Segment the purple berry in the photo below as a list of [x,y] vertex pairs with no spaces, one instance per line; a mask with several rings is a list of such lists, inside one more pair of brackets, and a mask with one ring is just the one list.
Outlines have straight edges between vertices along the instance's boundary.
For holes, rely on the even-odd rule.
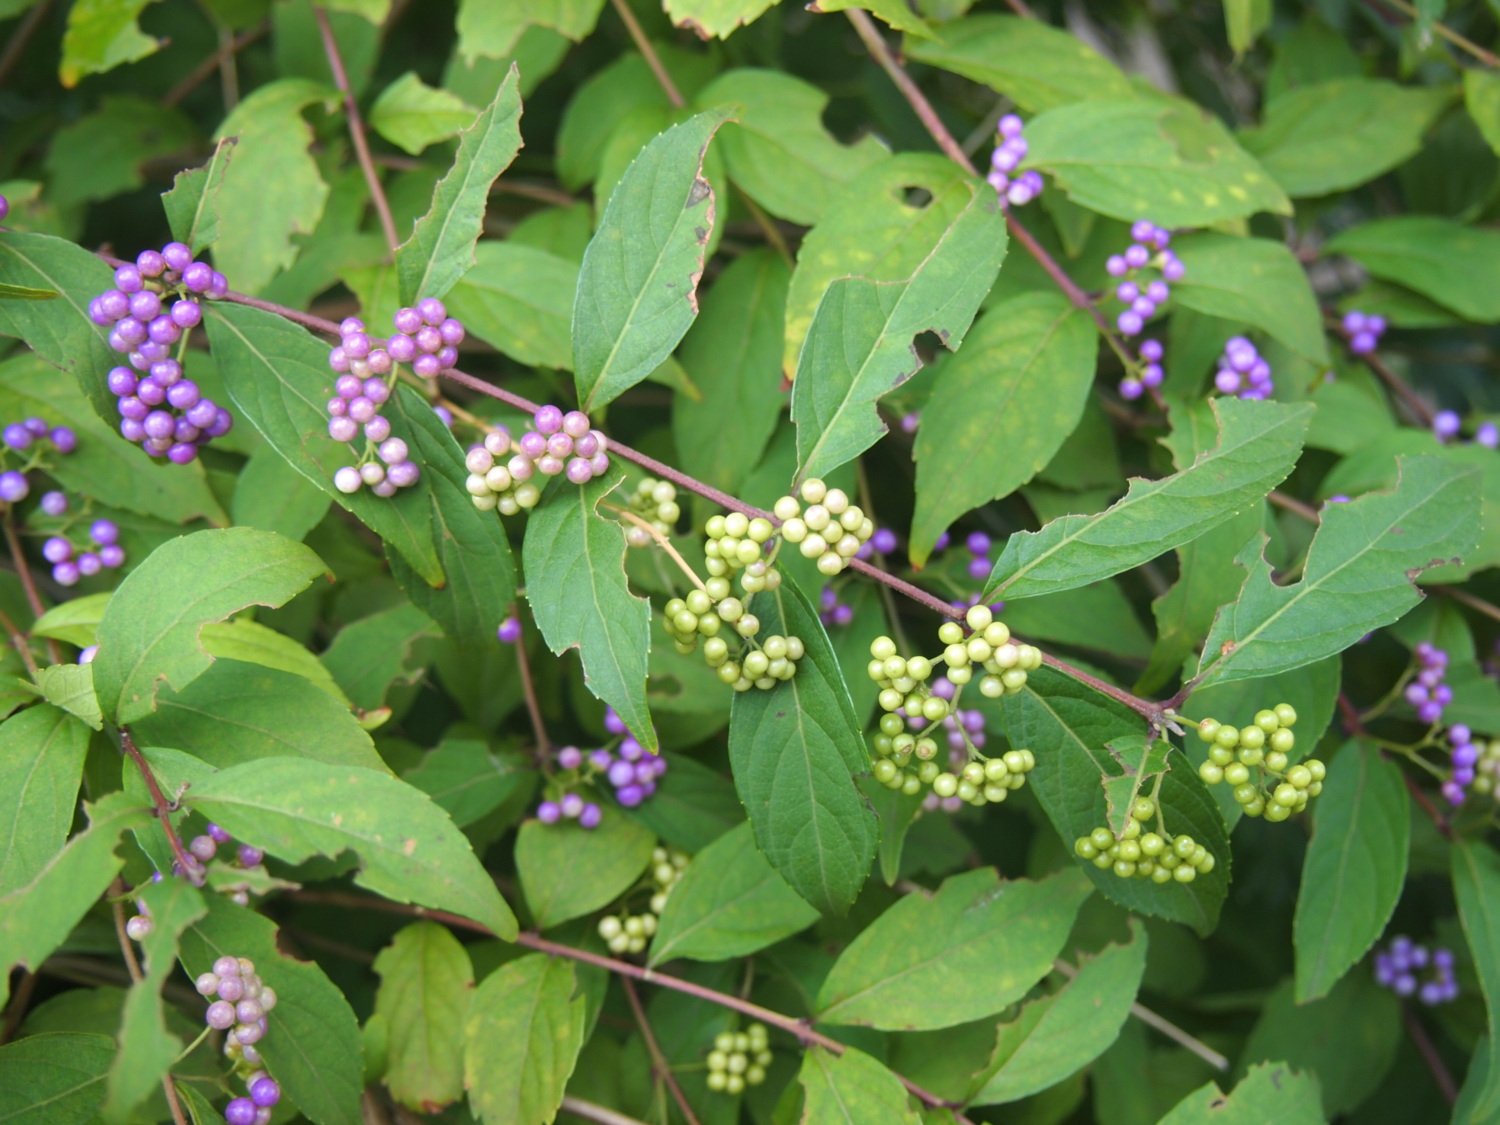
[[602,810],[598,804],[589,801],[584,807],[578,816],[580,826],[586,829],[596,828],[602,820]]
[[575,769],[582,765],[584,754],[577,746],[565,746],[558,751],[557,757],[558,765],[564,769]]
[[626,733],[628,728],[612,707],[607,707],[604,718],[604,725],[606,730],[615,735],[622,735]]
[[107,379],[109,390],[118,397],[134,394],[138,383],[136,373],[125,367],[114,367],[109,373]]
[[100,560],[104,567],[108,569],[114,569],[120,567],[125,562],[125,553],[123,549],[116,545],[102,547],[98,553]]
[[188,246],[180,242],[175,241],[167,243],[162,249],[161,256],[168,268],[179,273],[187,268],[192,262],[192,251]]
[[248,1088],[251,1100],[259,1107],[271,1107],[278,1103],[281,1093],[279,1085],[269,1076],[256,1079],[250,1083]]
[[557,803],[550,801],[543,801],[538,806],[536,812],[537,819],[544,824],[554,824],[561,818],[561,808]]
[[115,269],[114,280],[116,288],[124,294],[135,294],[143,289],[143,282],[140,270],[134,264],[125,264]]
[[231,1100],[225,1108],[224,1115],[228,1125],[255,1125],[256,1111],[257,1107],[250,1098],[240,1097]]
[[564,795],[559,803],[562,815],[570,819],[576,819],[582,811],[584,804],[583,798],[575,793],[569,793]]
[[423,325],[422,315],[414,308],[402,308],[393,316],[393,323],[398,333],[408,336],[415,334]]
[[442,324],[447,318],[447,311],[442,301],[436,298],[430,298],[421,299],[416,306],[416,310],[424,324],[430,326],[436,326]]
[[180,329],[191,329],[201,323],[202,317],[201,306],[194,300],[183,298],[174,303],[169,314],[170,318]]
[[1433,431],[1440,441],[1445,441],[1457,435],[1461,427],[1461,419],[1456,412],[1445,410],[1439,412],[1434,416],[1432,426]]
[[566,462],[566,475],[568,480],[575,485],[582,485],[592,479],[593,471],[589,461],[581,457],[574,457]]
[[237,848],[237,856],[240,866],[248,868],[257,866],[264,860],[264,853],[262,849],[242,844]]
[[507,617],[499,626],[497,632],[498,639],[503,643],[512,644],[520,640],[522,633],[520,622],[514,617]]
[[25,498],[29,491],[29,485],[25,476],[21,472],[14,470],[0,472],[0,501],[15,503]]
[[387,475],[388,480],[397,488],[411,487],[420,478],[420,468],[413,462],[408,460],[390,466]]
[[621,805],[627,807],[636,807],[644,800],[645,794],[642,786],[631,784],[618,789],[615,795]]
[[558,407],[548,404],[538,409],[533,420],[536,431],[545,438],[560,431],[563,423],[563,413]]
[[402,363],[409,363],[413,361],[418,353],[415,341],[409,335],[397,334],[389,339],[386,344],[386,350],[394,361]]
[[182,281],[184,286],[191,291],[197,293],[206,293],[212,285],[214,272],[207,263],[193,262],[182,271]]
[[42,495],[40,502],[40,508],[46,514],[54,517],[63,515],[67,511],[68,505],[66,495],[59,491],[53,490]]
[[424,378],[435,378],[443,368],[441,362],[434,354],[419,354],[412,363],[412,371],[418,376]]
[[15,450],[23,450],[29,447],[33,440],[33,435],[28,427],[21,423],[12,423],[0,431],[0,440],[3,440],[4,444]]
[[897,537],[892,529],[884,528],[878,528],[872,537],[871,542],[876,552],[882,554],[892,554],[897,548]]
[[224,1000],[219,1000],[209,1005],[205,1015],[205,1020],[208,1026],[218,1030],[227,1030],[234,1022],[234,1006],[232,1002]]

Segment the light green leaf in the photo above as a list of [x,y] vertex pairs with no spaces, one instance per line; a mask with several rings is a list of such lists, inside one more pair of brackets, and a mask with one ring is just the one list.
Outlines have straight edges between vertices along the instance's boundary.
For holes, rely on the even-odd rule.
[[428,212],[417,222],[409,238],[396,251],[396,265],[402,304],[415,305],[419,298],[443,297],[475,265],[475,246],[482,232],[488,196],[492,183],[508,167],[522,144],[519,125],[522,110],[518,89],[518,72],[513,65],[490,103],[459,136],[459,144],[452,168],[434,189]]
[[1464,69],[1464,92],[1467,109],[1484,138],[1493,150],[1500,154],[1500,77],[1489,71],[1477,67]]
[[1466,226],[1443,217],[1414,215],[1375,220],[1338,234],[1325,245],[1326,252],[1349,255],[1375,276],[1411,288],[1472,321],[1488,323],[1500,321],[1500,232]]
[[[361,709],[372,710],[384,706],[389,690],[396,685],[409,685],[420,679],[423,670],[414,659],[413,647],[422,639],[437,636],[437,630],[431,619],[413,605],[403,602],[345,626],[319,658],[342,688]],[[495,634],[491,628],[489,639]]]
[[55,290],[0,283],[0,300],[53,300],[61,295]]
[[449,291],[446,300],[450,314],[461,319],[470,333],[524,364],[568,370],[572,367],[571,320],[579,270],[573,262],[552,253],[514,242],[485,240],[475,248],[475,266]]
[[1123,772],[1115,776],[1104,777],[1102,781],[1107,803],[1107,827],[1119,838],[1124,832],[1134,806],[1144,783],[1170,770],[1168,755],[1172,747],[1167,741],[1137,734],[1113,739],[1105,747]]
[[1500,953],[1500,855],[1485,843],[1457,840],[1452,850],[1452,880],[1460,918],[1473,957],[1488,1011],[1488,1047],[1487,1080],[1469,1104],[1469,1115],[1464,1125],[1479,1125],[1493,1120],[1500,1109]]
[[793,891],[756,848],[750,823],[739,824],[695,856],[671,891],[650,948],[650,962],[655,965],[679,956],[709,962],[750,955],[813,924],[819,913]]
[[697,315],[697,286],[717,206],[713,191],[702,171],[705,152],[716,131],[729,118],[730,110],[719,109],[699,114],[657,136],[637,155],[609,198],[596,233],[585,254],[578,281],[572,323],[575,377],[582,409],[591,410],[610,401],[651,374],[674,349]]
[[805,1107],[800,1120],[808,1125],[920,1125],[921,1119],[912,1107],[906,1091],[897,1077],[872,1057],[853,1047],[847,1047],[838,1056],[820,1046],[813,1045],[805,1051],[797,1078],[805,1090]]
[[155,52],[161,46],[159,41],[141,32],[137,20],[142,10],[155,0],[77,0],[69,9],[67,27],[64,35],[59,75],[64,87],[75,87],[84,76],[110,70],[120,65],[136,61]]
[[1275,584],[1256,540],[1239,557],[1249,573],[1237,601],[1220,608],[1197,671],[1202,682],[1229,682],[1299,667],[1344,649],[1375,628],[1393,622],[1422,599],[1410,579],[1436,563],[1454,561],[1474,546],[1478,535],[1479,471],[1432,457],[1402,457],[1400,482],[1393,492],[1367,494],[1350,503],[1326,506],[1299,582],[1287,585]]
[[726,38],[740,26],[750,24],[768,9],[776,4],[779,0],[665,0],[664,8],[676,27],[692,29],[702,39]]
[[648,753],[657,751],[657,738],[645,701],[651,613],[648,601],[631,594],[624,573],[625,541],[618,524],[597,514],[597,506],[624,479],[617,468],[608,473],[579,488],[561,479],[550,487],[541,504],[528,517],[523,552],[527,599],[547,646],[556,654],[578,646],[589,690],[613,707]]
[[852,8],[865,9],[895,29],[924,37],[932,34],[931,30],[904,0],[816,0],[807,6],[810,11],[828,13],[844,11]]
[[38,682],[44,698],[50,703],[75,716],[94,730],[102,730],[103,716],[93,685],[92,666],[87,664],[65,663],[46,667],[40,670]]
[[1269,0],[1224,0],[1224,14],[1228,40],[1237,60],[1252,47],[1259,36],[1269,27],[1272,16],[1272,6]]
[[917,467],[916,504],[909,551],[914,564],[923,566],[936,539],[957,517],[982,504],[1009,495],[1047,465],[1078,424],[1093,383],[1098,338],[1092,322],[1061,297],[1050,293],[1026,293],[997,304],[980,318],[962,349],[939,366],[914,444]]
[[1126,496],[1103,512],[1089,516],[1068,516],[1053,521],[1035,533],[1023,532],[1010,536],[985,586],[984,602],[1056,592],[1084,585],[1134,567],[1195,538],[1256,503],[1287,476],[1296,462],[1313,408],[1307,405],[1288,406],[1223,397],[1212,400],[1221,427],[1218,444],[1202,453],[1188,469],[1156,481],[1133,478]]
[[1122,945],[1111,945],[1098,955],[1081,963],[1074,978],[1056,993],[1028,1002],[1014,1020],[998,1025],[995,1049],[987,1067],[974,1077],[977,1089],[968,1100],[973,1105],[987,1105],[1011,1102],[1046,1089],[1094,1060],[1113,1043],[1130,1012],[1146,966],[1147,942],[1144,926],[1132,918],[1130,940]]
[[1215,1082],[1210,1081],[1177,1104],[1157,1125],[1324,1125],[1325,1121],[1319,1102],[1318,1078],[1309,1074],[1298,1074],[1283,1063],[1266,1063],[1253,1067],[1229,1095],[1225,1095]]
[[369,124],[382,136],[415,157],[430,145],[453,137],[474,120],[477,111],[452,92],[427,86],[414,71],[408,71],[385,88],[370,109]]
[[1075,35],[1039,20],[1009,15],[980,14],[944,25],[933,39],[906,42],[906,57],[947,70],[988,86],[1012,99],[1022,109],[1033,114],[1088,99],[1130,99],[1135,92],[1127,76]]
[[731,707],[729,753],[737,790],[749,816],[760,851],[797,893],[823,913],[844,915],[868,875],[878,839],[878,826],[852,778],[868,771],[868,756],[841,672],[815,610],[789,578],[775,591],[755,595],[750,609],[761,621],[761,635],[796,635],[804,641],[805,655],[792,679],[770,690],[736,693]]
[[553,1121],[584,1039],[586,997],[578,993],[574,967],[569,961],[531,954],[505,964],[484,979],[475,994],[465,1033],[464,1068],[472,1113],[487,1125],[542,1125]]
[[464,1026],[474,991],[474,976],[468,953],[447,927],[421,920],[403,928],[377,956],[373,968],[382,979],[375,998],[375,1012],[386,1019],[390,1030],[388,1060],[383,1079],[395,1101],[421,1113],[434,1113],[463,1095]]
[[0,1120],[7,1125],[86,1125],[94,1120],[105,1095],[105,1079],[116,1052],[115,1040],[109,1035],[68,1032],[53,1032],[29,1035],[0,1047]]
[[250,663],[303,677],[346,707],[353,707],[323,663],[302,645],[290,637],[246,617],[240,617],[224,623],[205,625],[201,634],[204,647],[212,657]]
[[80,596],[61,603],[49,609],[33,623],[31,631],[34,636],[46,637],[62,640],[81,648],[95,643],[98,624],[110,597],[110,591]]
[[504,940],[514,940],[516,920],[461,834],[425,794],[383,772],[285,757],[263,759],[227,768],[195,782],[184,798],[186,804],[222,826],[234,836],[293,864],[318,854],[334,857],[346,850],[356,851],[363,861],[354,881],[388,898],[456,912],[483,924]]
[[8,842],[0,852],[0,897],[27,885],[62,851],[73,821],[90,732],[76,719],[44,703],[26,709],[0,723],[0,838]]
[[[281,606],[325,570],[324,564],[309,548],[280,536],[243,527],[200,532],[171,540],[139,564],[123,582],[107,605],[99,627],[99,651],[91,667],[102,711],[118,724],[127,724],[155,711],[157,690],[162,680],[179,692],[207,669],[214,659],[201,647],[201,626],[222,620],[250,605]],[[165,619],[159,608],[170,603],[176,612]]]
[[515,849],[515,861],[531,912],[539,929],[545,929],[592,912],[608,904],[635,883],[649,863],[656,842],[653,833],[622,816],[614,807],[602,804],[603,818],[597,828],[587,830],[570,821],[549,825],[533,819],[521,825]]
[[1260,128],[1241,132],[1241,141],[1291,198],[1320,196],[1358,186],[1405,162],[1420,150],[1424,133],[1454,97],[1452,87],[1409,88],[1381,80],[1353,76],[1296,89],[1268,101]]
[[817,1019],[826,1023],[863,1024],[889,1030],[928,1030],[949,1027],[996,1013],[1017,1000],[1049,972],[1072,926],[1079,907],[1092,890],[1079,871],[1066,869],[1040,882],[1017,880],[1001,883],[994,868],[984,868],[947,878],[934,895],[907,894],[850,942],[824,981],[816,1002]]
[[1083,101],[1044,112],[1027,124],[1029,152],[1023,166],[1049,173],[1081,206],[1129,222],[1144,216],[1166,227],[1202,226],[1263,211],[1290,215],[1292,207],[1282,190],[1211,114],[1192,103],[1160,97]]
[[460,0],[457,22],[460,54],[468,61],[480,56],[499,59],[509,56],[528,25],[554,29],[577,43],[592,32],[605,0]]

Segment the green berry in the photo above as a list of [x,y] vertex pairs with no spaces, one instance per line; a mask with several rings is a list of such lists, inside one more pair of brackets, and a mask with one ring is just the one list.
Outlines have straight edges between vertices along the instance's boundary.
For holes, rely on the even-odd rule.
[[1205,761],[1200,766],[1198,771],[1201,780],[1210,785],[1217,784],[1224,780],[1224,768],[1211,761]]
[[1284,703],[1280,703],[1275,706],[1274,710],[1281,727],[1291,727],[1297,722],[1297,713],[1291,705]]
[[1227,724],[1220,727],[1216,733],[1214,741],[1220,747],[1227,749],[1234,749],[1239,743],[1240,731],[1236,728]]
[[953,797],[958,791],[958,779],[952,773],[942,772],[932,782],[933,791],[941,798]]
[[1266,738],[1266,733],[1260,726],[1250,725],[1241,729],[1239,733],[1239,741],[1238,745],[1242,748],[1254,750],[1262,748],[1265,744]]
[[1142,797],[1137,800],[1131,810],[1131,816],[1137,820],[1142,821],[1148,820],[1155,815],[1156,809],[1153,801],[1149,798]]
[[1285,770],[1288,764],[1288,754],[1272,751],[1264,756],[1264,766],[1273,773],[1279,773]]
[[1198,725],[1198,733],[1201,740],[1205,742],[1213,742],[1220,728],[1221,724],[1213,718],[1205,718]]
[[963,638],[963,631],[961,626],[954,622],[945,622],[938,630],[939,639],[945,646],[959,643]]
[[1286,776],[1288,782],[1298,790],[1306,789],[1313,782],[1313,777],[1309,768],[1304,765],[1297,765],[1288,770]]
[[1102,851],[1115,845],[1114,837],[1109,829],[1101,826],[1092,830],[1090,837],[1097,848]]
[[1185,859],[1191,856],[1197,845],[1191,836],[1185,834],[1177,837],[1173,841],[1173,849],[1179,857]]
[[1280,727],[1280,721],[1276,714],[1273,710],[1260,710],[1254,717],[1254,723],[1268,736],[1276,732]]
[[1295,745],[1295,737],[1292,731],[1282,728],[1269,735],[1268,746],[1273,753],[1289,754]]
[[1097,849],[1092,841],[1088,836],[1080,837],[1075,840],[1075,853],[1080,857],[1086,859],[1093,859],[1099,854]]

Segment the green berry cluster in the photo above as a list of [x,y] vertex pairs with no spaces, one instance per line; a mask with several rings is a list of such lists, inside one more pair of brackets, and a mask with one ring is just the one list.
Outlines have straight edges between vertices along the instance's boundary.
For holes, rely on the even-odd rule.
[[[759,619],[747,611],[740,599],[730,596],[729,580],[715,576],[683,598],[672,598],[664,607],[664,628],[672,636],[678,652],[685,655],[695,651],[701,636],[705,661],[716,670],[721,681],[742,692],[754,687],[767,690],[795,676],[797,663],[804,655],[804,643],[796,636],[771,635],[757,641],[760,625]],[[732,627],[742,641],[732,653],[728,640],[720,634],[725,626]]]
[[768,558],[764,545],[773,539],[776,531],[770,521],[759,517],[752,519],[742,513],[732,512],[727,515],[710,517],[706,525],[705,566],[711,576],[724,579],[735,570],[745,571],[740,577],[741,588],[748,594],[777,589],[782,576],[772,566],[774,551]]
[[1481,754],[1475,764],[1475,777],[1471,785],[1473,791],[1481,794],[1490,795],[1500,802],[1500,739],[1491,740],[1475,739]]
[[1210,745],[1208,759],[1198,768],[1201,779],[1208,784],[1227,783],[1233,787],[1233,797],[1247,816],[1263,816],[1269,821],[1282,821],[1306,808],[1308,800],[1320,794],[1326,771],[1323,762],[1314,759],[1288,766],[1295,739],[1291,729],[1298,717],[1293,707],[1283,702],[1272,709],[1258,711],[1252,724],[1240,729],[1208,717],[1198,724],[1199,737]]
[[651,876],[653,891],[648,910],[635,916],[622,908],[620,912],[602,917],[598,924],[598,933],[605,941],[609,950],[615,954],[642,953],[657,929],[659,919],[671,891],[680,879],[691,857],[679,850],[658,847],[653,850]]
[[821,479],[813,478],[802,482],[799,492],[802,502],[808,505],[804,510],[796,497],[789,495],[779,499],[772,510],[781,523],[780,534],[785,541],[797,546],[804,557],[815,559],[818,570],[830,578],[844,570],[863,545],[875,532],[873,521],[838,488],[829,488]]
[[[645,476],[639,483],[628,501],[630,510],[651,524],[663,535],[671,535],[682,511],[677,503],[675,486],[668,482]],[[635,525],[629,525],[626,530],[627,545],[636,548],[645,548],[652,544],[653,538],[647,530]]]
[[475,507],[483,511],[497,510],[503,515],[514,515],[522,510],[534,508],[541,498],[540,488],[531,480],[521,480],[514,477],[507,461],[512,455],[512,442],[508,433],[502,430],[486,434],[482,445],[476,445],[467,452],[465,464],[469,472],[465,485]]
[[1159,885],[1173,882],[1190,883],[1200,874],[1208,874],[1215,866],[1214,856],[1187,834],[1173,836],[1163,828],[1160,832],[1144,832],[1142,824],[1158,814],[1156,804],[1152,799],[1143,797],[1135,802],[1121,838],[1117,840],[1109,828],[1100,826],[1075,841],[1075,852],[1102,870],[1112,870],[1120,878],[1150,879]]
[[766,1080],[766,1069],[772,1060],[766,1026],[753,1021],[741,1032],[724,1032],[716,1036],[713,1049],[709,1053],[707,1059],[708,1070],[707,1085],[710,1090],[738,1094],[747,1086],[757,1086]]

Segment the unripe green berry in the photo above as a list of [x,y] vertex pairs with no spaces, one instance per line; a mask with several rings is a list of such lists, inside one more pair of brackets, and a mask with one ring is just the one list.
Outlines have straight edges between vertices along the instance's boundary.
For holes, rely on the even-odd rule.
[[1001,621],[992,621],[983,631],[984,640],[993,648],[997,648],[1009,642],[1011,637],[1009,628]]
[[919,655],[909,658],[906,662],[906,673],[918,681],[925,681],[932,673],[932,662],[925,657]]
[[954,796],[958,789],[958,780],[955,775],[947,772],[941,772],[931,783],[934,792],[940,797],[945,799]]
[[876,734],[872,739],[872,743],[873,747],[877,753],[883,756],[889,756],[893,751],[893,740],[889,735],[881,734]]
[[1121,840],[1127,840],[1138,839],[1142,834],[1142,823],[1132,818],[1127,820],[1123,831],[1121,835]]
[[935,695],[927,698],[922,705],[922,715],[931,722],[939,722],[947,717],[949,709],[948,702]]
[[1141,821],[1148,820],[1155,815],[1156,810],[1154,802],[1150,798],[1141,797],[1134,804],[1131,810],[1131,817]]
[[1238,745],[1240,734],[1239,729],[1227,724],[1220,727],[1216,733],[1214,741],[1219,746],[1226,749],[1233,749]]
[[870,646],[870,653],[873,658],[884,661],[897,655],[897,648],[894,641],[889,636],[882,636],[875,639]]
[[1323,781],[1326,776],[1326,767],[1322,761],[1314,758],[1309,758],[1303,764],[1309,771],[1313,782],[1316,783]]
[[1255,799],[1247,803],[1242,806],[1243,812],[1247,815],[1253,817],[1259,817],[1266,809],[1266,804],[1262,796],[1257,795]]
[[1312,783],[1313,777],[1309,768],[1305,765],[1292,766],[1286,774],[1287,781],[1298,790],[1305,789]]
[[1213,718],[1205,718],[1198,724],[1198,733],[1201,740],[1205,742],[1213,742],[1220,728],[1221,724]]
[[810,532],[806,524],[801,518],[794,517],[786,520],[782,525],[781,530],[782,538],[787,542],[795,545],[803,542],[808,536]]
[[1276,731],[1269,736],[1268,744],[1270,751],[1288,755],[1295,745],[1295,737],[1292,731],[1283,728]]
[[966,665],[965,667],[951,668],[946,673],[948,679],[957,686],[962,686],[969,683],[972,677],[972,669]]
[[1118,858],[1134,863],[1140,860],[1143,853],[1138,841],[1121,841],[1117,854]]
[[1212,853],[1206,853],[1197,866],[1198,873],[1205,875],[1213,870],[1216,862]]
[[1266,732],[1256,725],[1250,725],[1241,729],[1239,733],[1239,747],[1249,749],[1261,749],[1265,744]]
[[1209,760],[1222,767],[1226,767],[1236,760],[1236,756],[1234,750],[1222,747],[1215,743],[1209,747]]
[[1089,837],[1086,836],[1075,839],[1075,853],[1080,857],[1086,859],[1093,859],[1099,854],[1098,850]]
[[964,634],[961,626],[952,621],[941,624],[938,631],[939,640],[946,646],[958,643],[963,639]]
[[999,676],[992,674],[987,674],[979,681],[979,689],[982,695],[988,698],[1000,698],[1004,693],[1004,686]]
[[1090,837],[1097,848],[1102,851],[1112,847],[1115,843],[1114,837],[1108,828],[1101,826],[1092,830]]
[[1246,783],[1250,775],[1248,767],[1239,762],[1235,762],[1224,768],[1224,781],[1233,786],[1238,786]]
[[685,599],[685,608],[696,615],[707,614],[713,605],[713,600],[705,590],[695,589],[689,593]]
[[1260,792],[1258,787],[1248,782],[1245,782],[1235,787],[1233,794],[1234,801],[1243,806],[1247,806],[1260,798]]
[[800,512],[800,505],[796,499],[790,496],[783,496],[777,500],[772,510],[778,520],[786,521],[798,516]]
[[699,618],[697,632],[701,635],[707,637],[714,637],[719,633],[722,623],[716,615],[707,614]]
[[1003,758],[993,758],[984,763],[984,773],[987,780],[992,781],[999,781],[1005,779],[1010,772],[1007,764]]
[[1129,878],[1135,875],[1136,867],[1136,863],[1121,859],[1117,859],[1113,864],[1113,870],[1115,875],[1121,878]]
[[1287,807],[1274,803],[1264,808],[1264,814],[1267,821],[1275,823],[1283,821],[1289,818],[1292,810]]
[[872,772],[875,779],[883,784],[888,782],[897,775],[898,767],[888,759],[882,759],[873,763]]
[[1285,770],[1288,764],[1289,758],[1287,754],[1274,751],[1265,755],[1264,764],[1267,769],[1274,773],[1279,773]]
[[1297,713],[1291,705],[1284,703],[1276,705],[1274,710],[1279,722],[1282,727],[1291,727],[1297,722]]
[[1253,720],[1254,724],[1262,729],[1267,736],[1276,732],[1280,727],[1280,721],[1274,710],[1261,710],[1256,713]]
[[1142,854],[1151,858],[1161,855],[1165,847],[1165,841],[1158,833],[1151,832],[1143,835],[1140,839],[1139,844]]
[[728,657],[728,645],[722,638],[714,637],[706,641],[704,647],[704,655],[705,659],[711,667],[719,667]]
[[1224,780],[1224,768],[1211,761],[1205,761],[1200,766],[1198,771],[1201,780],[1210,785],[1215,785]]
[[1176,837],[1173,841],[1173,849],[1178,856],[1185,859],[1191,856],[1197,844],[1191,836],[1184,834]]
[[1238,761],[1248,767],[1259,765],[1266,755],[1262,749],[1247,749],[1242,747],[1237,753]]
[[757,517],[749,521],[747,532],[749,539],[758,544],[764,544],[774,535],[775,529],[771,522],[762,517]]
[[993,617],[992,612],[988,606],[983,604],[977,604],[968,608],[965,619],[970,629],[976,631],[982,631],[991,624]]
[[828,489],[826,483],[818,478],[809,478],[802,483],[800,490],[800,494],[803,501],[810,504],[819,504],[825,499]]
[[1027,672],[1020,668],[1011,668],[1002,673],[1000,677],[1002,684],[1008,693],[1013,694],[1020,691],[1025,685],[1027,681]]
[[1183,863],[1173,870],[1173,878],[1180,883],[1191,883],[1196,878],[1197,872],[1195,868],[1185,863]]
[[733,685],[741,676],[741,667],[736,661],[728,661],[718,668],[718,678],[725,684]]
[[740,636],[748,638],[759,632],[760,623],[757,617],[745,612],[735,623],[735,627]]

